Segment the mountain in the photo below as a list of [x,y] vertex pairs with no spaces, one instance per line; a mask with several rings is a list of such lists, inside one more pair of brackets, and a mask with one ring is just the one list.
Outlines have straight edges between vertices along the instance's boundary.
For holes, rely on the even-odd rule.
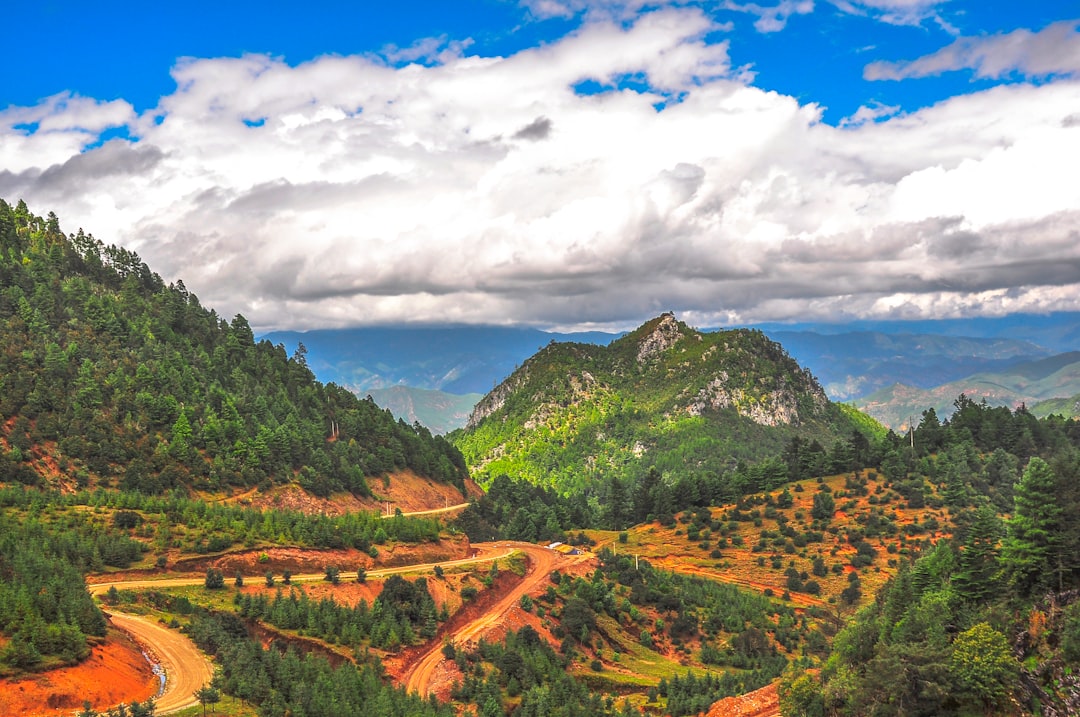
[[986,338],[930,334],[890,334],[877,331],[856,331],[840,333],[824,333],[768,329],[765,334],[783,345],[789,354],[814,373],[833,400],[857,399],[896,383],[927,389],[978,373],[999,372],[1017,364],[1047,357],[1053,352],[1028,341],[1005,338]]
[[394,416],[410,424],[419,423],[435,434],[443,434],[464,427],[477,402],[483,397],[480,393],[474,393],[459,395],[435,390],[431,390],[399,385],[383,389],[372,389],[367,392],[377,405],[391,411]]
[[778,455],[794,436],[828,444],[855,431],[855,421],[839,406],[830,402],[816,380],[785,353],[783,348],[757,331],[743,329],[702,334],[666,313],[605,347],[578,343],[552,343],[543,348],[478,403],[465,430],[450,435],[482,483],[503,473],[570,493],[588,487],[596,476],[638,478],[650,468],[679,475],[715,475],[733,467],[737,460]]
[[1046,314],[1014,314],[998,317],[975,317],[958,319],[876,320],[857,319],[848,321],[828,323],[824,322],[762,323],[753,326],[770,335],[779,331],[810,332],[825,335],[845,334],[855,332],[873,332],[891,335],[916,335],[931,334],[940,336],[995,339],[1004,338],[1030,342],[1046,349],[1051,353],[1063,353],[1080,349],[1080,312],[1054,312]]
[[924,389],[897,384],[873,393],[855,402],[858,407],[885,425],[895,428],[907,428],[910,418],[917,420],[924,410],[933,407],[940,420],[952,415],[954,399],[962,393],[974,401],[985,400],[988,405],[1015,407],[1021,404],[1036,404],[1040,401],[1080,394],[1080,352],[1070,352],[1016,365],[1004,371],[993,373],[979,373],[929,389]]
[[[763,324],[747,327],[760,329],[770,338],[784,345],[788,353],[817,377],[832,400],[854,400],[896,383],[927,389],[978,373],[994,372],[1080,346],[1080,314],[1056,314],[1049,317],[1024,317],[1022,322],[1001,319],[906,322],[853,321],[847,324]],[[293,353],[302,342],[307,349],[308,365],[320,380],[345,386],[360,396],[397,385],[451,393],[439,401],[456,402],[452,396],[488,392],[537,350],[553,340],[606,345],[622,334],[598,332],[556,333],[524,328],[462,326],[454,327],[396,327],[313,330],[306,332],[272,332],[261,336]],[[438,416],[432,425],[419,421],[435,432],[464,425]],[[956,333],[967,329],[971,336]]]
[[0,482],[47,483],[69,490],[85,486],[118,487],[152,493],[175,488],[205,490],[295,482],[319,495],[344,490],[367,495],[367,478],[406,470],[463,488],[467,476],[462,455],[445,440],[394,420],[390,413],[340,387],[316,382],[302,350],[289,357],[281,346],[258,342],[242,315],[226,321],[200,303],[179,281],[168,285],[132,252],[103,244],[82,232],[67,238],[54,215],[34,217],[22,202],[15,208],[0,200],[0,435]]
[[443,391],[459,395],[486,392],[517,368],[523,360],[551,341],[571,340],[583,343],[607,344],[619,335],[600,332],[588,332],[569,334],[550,333],[534,329],[478,326],[455,327],[365,328],[317,330],[302,332],[271,332],[261,337],[275,344],[282,343],[290,354],[302,343],[307,349],[311,368],[322,381],[335,382],[363,396],[372,390],[400,385]]

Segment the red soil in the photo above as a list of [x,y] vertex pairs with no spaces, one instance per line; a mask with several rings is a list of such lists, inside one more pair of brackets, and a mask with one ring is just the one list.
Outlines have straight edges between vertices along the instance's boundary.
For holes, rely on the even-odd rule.
[[94,709],[106,709],[121,702],[142,701],[157,694],[159,682],[139,647],[124,633],[111,629],[104,644],[95,646],[90,657],[79,665],[27,676],[12,680],[0,679],[0,713],[8,717],[22,716],[26,717],[51,716],[69,713],[82,707],[84,700],[89,700]]
[[713,704],[706,717],[780,717],[779,702],[775,682],[756,691],[733,697],[725,698]]
[[279,508],[332,515],[338,515],[348,512],[371,511],[385,512],[387,501],[392,509],[399,509],[404,512],[422,511],[465,503],[473,497],[482,496],[482,491],[471,479],[465,482],[466,494],[462,495],[454,486],[417,475],[409,470],[390,474],[388,482],[380,478],[370,478],[366,480],[374,498],[361,498],[348,494],[337,494],[329,498],[319,498],[303,491],[297,484],[279,486],[265,492],[250,490],[222,499],[226,502],[244,504],[264,509]]

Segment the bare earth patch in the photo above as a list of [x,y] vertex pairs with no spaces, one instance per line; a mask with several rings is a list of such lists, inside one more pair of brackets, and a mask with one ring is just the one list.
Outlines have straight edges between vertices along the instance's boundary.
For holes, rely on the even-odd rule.
[[776,717],[780,715],[779,703],[775,682],[759,690],[734,697],[725,698],[713,704],[706,717]]
[[80,665],[58,669],[13,680],[0,680],[0,715],[31,717],[45,716],[54,717],[59,713],[68,714],[82,707],[84,700],[89,700],[95,709],[105,709],[121,702],[142,701],[158,693],[159,681],[139,646],[125,634],[117,630],[110,629],[105,643],[93,648],[91,656]]

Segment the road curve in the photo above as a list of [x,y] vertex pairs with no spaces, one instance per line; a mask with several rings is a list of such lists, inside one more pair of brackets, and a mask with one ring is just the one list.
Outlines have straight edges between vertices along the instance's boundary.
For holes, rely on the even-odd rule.
[[[506,542],[499,543],[528,554],[531,564],[524,579],[481,616],[446,637],[455,643],[462,644],[475,640],[486,630],[496,625],[499,619],[520,602],[522,595],[539,589],[554,569],[575,561],[552,550],[529,543]],[[442,653],[442,644],[435,644],[407,670],[403,677],[406,689],[426,696],[430,691],[436,668],[445,659]]]
[[[126,632],[155,657],[167,677],[164,691],[155,701],[158,715],[168,714],[199,704],[193,694],[211,679],[213,672],[212,663],[186,636],[145,618],[105,609],[114,625]],[[382,577],[394,574],[431,571],[437,566],[448,567],[488,562],[506,558],[512,555],[520,544],[473,545],[476,554],[472,557],[435,563],[417,564],[372,570],[366,574],[370,577]],[[205,577],[188,577],[119,581],[91,584],[86,586],[92,595],[104,594],[110,587],[128,590],[204,585]],[[311,573],[291,577],[292,582],[311,582],[325,580],[325,573]]]
[[156,714],[165,715],[199,704],[193,694],[213,677],[213,669],[209,659],[183,634],[143,617],[110,611],[106,611],[114,626],[126,632],[151,653],[165,672],[166,680],[164,690],[155,700]]

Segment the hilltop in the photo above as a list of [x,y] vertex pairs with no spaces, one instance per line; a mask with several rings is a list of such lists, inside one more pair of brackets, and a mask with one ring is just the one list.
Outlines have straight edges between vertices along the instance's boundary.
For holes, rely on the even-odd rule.
[[586,487],[593,476],[638,478],[650,468],[679,475],[716,475],[734,467],[737,461],[779,454],[794,437],[828,445],[857,431],[857,420],[829,400],[815,378],[789,357],[782,347],[754,329],[701,333],[665,313],[607,346],[553,342],[537,353],[478,403],[465,430],[451,435],[481,483],[504,473],[569,492]]

